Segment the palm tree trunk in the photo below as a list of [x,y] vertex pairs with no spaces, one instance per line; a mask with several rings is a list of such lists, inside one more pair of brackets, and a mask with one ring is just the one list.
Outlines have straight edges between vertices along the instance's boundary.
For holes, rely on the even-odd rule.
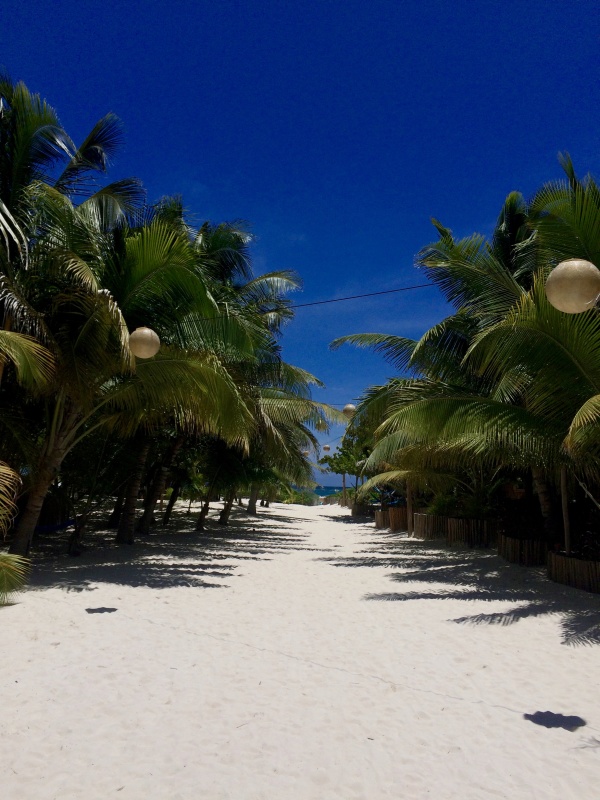
[[124,504],[120,519],[116,537],[116,541],[121,544],[133,544],[135,536],[135,518],[137,501],[147,457],[150,447],[150,439],[144,435],[134,438],[133,443],[139,447],[137,460],[127,485]]
[[414,534],[414,527],[413,504],[413,497],[412,488],[409,482],[407,480],[406,487],[407,517],[407,531],[410,537]]
[[171,495],[164,513],[162,525],[167,526],[169,522],[172,510],[179,496],[181,489],[181,481],[177,481],[172,488]]
[[117,528],[118,526],[122,511],[126,492],[126,483],[123,483],[119,489],[114,508],[109,517],[107,523],[107,527],[112,528]]
[[175,458],[186,440],[183,434],[179,434],[171,443],[155,472],[154,478],[148,492],[148,495],[144,510],[137,527],[137,531],[143,535],[148,535],[156,506],[164,491],[169,471]]
[[250,490],[250,494],[247,509],[248,513],[255,515],[257,514],[256,507],[259,492],[259,488],[253,484]]
[[42,448],[40,457],[24,510],[17,521],[14,535],[9,552],[18,555],[27,555],[46,495],[51,485],[55,481],[60,467],[69,448],[68,443],[80,417],[79,412],[63,394],[60,393],[54,404],[51,424]]
[[199,531],[204,531],[204,523],[209,511],[210,505],[210,492],[209,492],[203,504],[200,512],[197,519],[195,529]]
[[204,531],[204,522],[209,511],[210,503],[212,497],[215,489],[220,471],[220,466],[216,471],[211,484],[208,488],[205,501],[196,522],[196,530],[200,531]]
[[571,551],[570,520],[569,521],[568,498],[567,473],[567,468],[564,464],[561,468],[561,491],[562,511],[564,531],[565,552],[568,556]]
[[42,460],[37,472],[37,476],[28,493],[25,509],[18,519],[12,541],[8,553],[24,556],[28,555],[36,525],[37,525],[42,507],[48,491],[56,476],[65,454],[62,442],[59,442]]
[[224,526],[228,525],[228,522],[235,496],[235,489],[230,491],[225,500],[224,506],[221,512],[218,520],[219,524]]
[[534,467],[531,469],[534,488],[538,497],[540,507],[544,522],[544,529],[548,541],[555,539],[558,527],[557,523],[555,502],[550,488],[547,482],[545,472],[542,468]]
[[79,549],[82,536],[88,521],[89,511],[76,518],[74,530],[72,534],[70,535],[68,543],[68,554],[72,556],[79,556],[81,551]]

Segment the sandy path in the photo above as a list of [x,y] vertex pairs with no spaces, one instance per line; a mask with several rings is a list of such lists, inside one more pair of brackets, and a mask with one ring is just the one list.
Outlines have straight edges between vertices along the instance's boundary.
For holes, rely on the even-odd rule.
[[[99,564],[93,552],[75,560],[62,559],[37,571],[36,585],[13,606],[2,610],[2,797],[11,800],[92,800],[111,797],[141,800],[329,800],[533,798],[598,798],[600,790],[600,598],[547,583],[534,571],[509,566],[492,555],[424,545],[353,523],[337,508],[274,507],[257,523],[238,520],[228,536],[186,537],[157,537],[128,563],[116,549]],[[581,717],[577,730],[537,725],[523,715],[550,711],[545,724],[569,725],[560,715]]]

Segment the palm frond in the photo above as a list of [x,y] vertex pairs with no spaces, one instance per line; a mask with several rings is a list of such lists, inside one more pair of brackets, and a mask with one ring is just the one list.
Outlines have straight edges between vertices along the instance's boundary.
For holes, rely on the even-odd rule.
[[53,354],[37,340],[33,337],[13,331],[0,330],[0,358],[8,359],[14,366],[18,382],[31,390],[39,390],[44,388],[54,375],[55,361]]
[[389,334],[367,333],[352,334],[336,338],[330,344],[330,349],[337,350],[344,344],[351,344],[361,348],[368,348],[381,355],[398,370],[403,371],[408,370],[417,342],[407,338]]
[[83,142],[76,150],[61,174],[54,183],[54,187],[63,194],[75,194],[83,192],[89,185],[86,181],[89,172],[106,172],[110,160],[116,153],[122,143],[123,137],[122,123],[115,114],[109,113],[98,121]]
[[13,594],[23,589],[28,581],[30,569],[30,562],[28,558],[6,553],[0,553],[0,606],[8,604],[11,600]]

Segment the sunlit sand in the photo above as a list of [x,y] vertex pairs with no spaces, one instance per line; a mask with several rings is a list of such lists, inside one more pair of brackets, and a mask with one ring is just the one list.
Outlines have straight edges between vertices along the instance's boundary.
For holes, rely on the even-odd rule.
[[225,531],[212,522],[207,534],[157,535],[135,548],[85,552],[81,558],[44,561],[36,568],[33,585],[13,606],[1,609],[4,737],[0,751],[3,797],[11,800],[130,798],[137,800],[328,800],[532,798],[597,798],[600,769],[600,698],[596,687],[600,666],[600,598],[547,582],[540,571],[511,566],[486,551],[451,550],[354,522],[342,508],[275,505],[253,521],[240,512]]

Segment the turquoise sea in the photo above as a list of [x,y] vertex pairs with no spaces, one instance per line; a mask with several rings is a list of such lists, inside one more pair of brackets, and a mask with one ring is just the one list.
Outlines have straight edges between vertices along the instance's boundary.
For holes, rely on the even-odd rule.
[[337,493],[341,493],[342,489],[340,486],[318,486],[313,490],[315,494],[321,497],[331,495]]

